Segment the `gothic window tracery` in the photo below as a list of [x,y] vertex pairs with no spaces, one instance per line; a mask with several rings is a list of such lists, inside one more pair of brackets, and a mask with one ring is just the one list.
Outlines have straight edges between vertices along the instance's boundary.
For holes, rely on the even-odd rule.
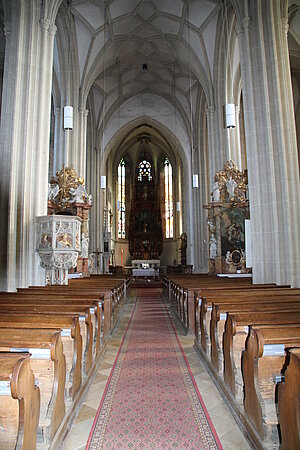
[[126,200],[125,193],[125,162],[123,158],[122,158],[118,166],[118,197],[117,201],[118,209],[118,238],[123,239],[125,239],[125,215],[126,211],[125,206],[125,198]]
[[142,181],[145,176],[147,180],[150,181],[152,180],[151,165],[148,161],[144,160],[140,162],[138,166],[138,181]]
[[164,173],[165,195],[165,212],[166,238],[173,238],[173,193],[172,184],[173,180],[172,171],[172,166],[168,158],[165,158],[164,163]]

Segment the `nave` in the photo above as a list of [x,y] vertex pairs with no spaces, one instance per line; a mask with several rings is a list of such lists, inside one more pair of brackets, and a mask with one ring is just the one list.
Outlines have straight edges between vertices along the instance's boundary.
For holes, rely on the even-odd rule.
[[[0,385],[1,389],[0,418],[1,425],[0,450],[52,450],[74,448],[92,450],[102,448],[179,448],[184,449],[249,448],[217,392],[219,391],[233,413],[239,420],[252,448],[263,450],[299,450],[300,310],[300,289],[281,286],[252,284],[251,278],[230,279],[205,274],[181,275],[161,275],[161,280],[138,280],[134,277],[122,277],[101,275],[69,280],[69,285],[20,289],[15,293],[0,293]],[[180,348],[185,349],[188,364]]]
[[[153,392],[153,399],[149,403],[149,393],[145,392],[145,402],[132,407],[128,413],[129,417],[136,416],[136,423],[141,423],[141,415],[146,414],[148,409],[145,405],[148,397],[148,407],[156,409],[156,413],[164,414],[166,418],[171,417],[173,426],[173,430],[167,430],[165,436],[157,437],[157,441],[152,441],[152,446],[147,439],[155,434],[153,426],[143,435],[147,429],[147,419],[152,415],[147,413],[147,417],[143,421],[140,431],[137,426],[132,428],[131,439],[135,444],[131,447],[127,443],[120,441],[120,424],[125,423],[125,429],[127,424],[124,415],[124,409],[120,408],[120,415],[123,416],[123,422],[119,416],[119,421],[115,424],[117,432],[115,436],[110,435],[110,439],[115,439],[115,446],[103,443],[99,446],[93,442],[90,435],[102,397],[105,398],[106,391],[120,347],[136,302],[138,298],[148,300],[148,307],[147,311],[152,327],[158,319],[159,313],[148,308],[151,301],[157,304],[157,290],[142,288],[130,288],[129,293],[120,322],[112,336],[107,342],[105,351],[99,368],[93,379],[87,394],[78,410],[78,414],[64,443],[63,450],[82,450],[86,448],[92,449],[101,448],[105,449],[112,448],[150,448],[161,449],[165,448],[196,449],[201,448],[200,439],[196,444],[192,444],[192,436],[188,437],[188,444],[180,440],[182,433],[186,429],[183,425],[184,417],[180,415],[180,411],[173,411],[171,416],[169,412],[157,407],[159,402],[159,392]],[[171,311],[170,305],[165,304],[167,310],[171,312],[174,325],[189,367],[208,413],[214,429],[220,442],[220,447],[215,443],[211,443],[203,448],[219,448],[235,450],[240,449],[250,449],[251,447],[217,389],[211,377],[203,365],[194,348],[194,336],[184,334],[179,322]],[[163,444],[160,439],[165,438],[167,443],[172,431],[174,440],[173,445]],[[135,361],[137,366],[132,368],[133,376],[137,376],[139,361]],[[163,336],[161,341],[159,336],[157,341],[163,343],[162,347],[166,351],[166,341]],[[150,372],[155,371],[155,365],[152,359],[153,366],[149,368]],[[173,392],[173,396],[180,398],[180,392]],[[141,389],[140,396],[146,388],[145,384]],[[164,367],[159,367],[158,370],[164,371]],[[158,305],[160,312],[163,305]],[[102,422],[107,423],[101,415]],[[113,421],[110,429],[114,429]],[[167,425],[161,427],[164,431]],[[166,373],[166,382],[169,377]],[[158,293],[161,297],[161,289]],[[152,355],[156,351],[152,349]]]

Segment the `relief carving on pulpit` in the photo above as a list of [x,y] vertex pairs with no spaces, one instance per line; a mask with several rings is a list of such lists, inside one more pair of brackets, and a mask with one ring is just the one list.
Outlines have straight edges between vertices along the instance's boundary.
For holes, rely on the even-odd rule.
[[207,220],[209,236],[208,246],[209,266],[209,271],[215,273],[246,273],[249,271],[245,266],[245,220],[249,218],[248,183],[247,170],[241,171],[237,168],[234,162],[231,160],[226,162],[224,168],[215,175],[212,187],[211,202],[203,207],[208,210],[208,216]]

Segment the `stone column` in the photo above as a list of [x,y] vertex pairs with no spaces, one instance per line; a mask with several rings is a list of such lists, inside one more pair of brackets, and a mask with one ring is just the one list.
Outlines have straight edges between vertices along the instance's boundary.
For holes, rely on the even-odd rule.
[[[251,231],[251,239],[253,258],[253,283],[263,283],[270,282],[295,286],[300,286],[300,250],[299,246],[300,224],[300,189],[295,125],[287,37],[287,19],[281,15],[281,3],[270,0],[251,0],[247,14],[237,28],[240,48],[245,121],[245,128],[249,184]],[[285,14],[287,14],[287,2],[285,2]]]
[[63,165],[64,157],[63,138],[62,133],[63,129],[62,118],[62,110],[59,106],[54,109],[55,123],[55,132],[54,151],[53,174],[54,177],[57,171],[62,169]]
[[215,173],[220,170],[219,163],[221,168],[222,164],[221,161],[217,161],[218,149],[216,149],[215,138],[215,125],[214,120],[215,110],[213,106],[211,106],[206,109],[207,121],[208,144],[209,152],[209,162],[210,160],[209,169],[209,183],[211,187],[214,177]]
[[56,28],[52,22],[46,18],[40,19],[40,0],[23,1],[11,0],[11,22],[6,24],[6,48],[3,87],[3,104],[0,136],[1,154],[1,200],[0,211],[2,236],[1,243],[1,289],[14,290],[18,287],[44,283],[44,270],[39,268],[38,257],[35,251],[35,216],[47,214],[48,171],[52,72],[53,42]]
[[86,142],[87,124],[88,110],[84,108],[79,108],[79,113],[78,128],[79,126],[78,135],[78,166],[77,168],[78,172],[77,172],[79,176],[83,177],[85,180],[86,176]]

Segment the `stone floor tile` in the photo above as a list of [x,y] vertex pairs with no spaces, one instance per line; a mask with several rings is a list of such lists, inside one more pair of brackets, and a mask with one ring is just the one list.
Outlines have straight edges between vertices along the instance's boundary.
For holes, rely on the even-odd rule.
[[87,437],[85,433],[80,430],[75,426],[73,426],[66,439],[63,446],[63,450],[78,450],[85,446],[87,441]]
[[224,450],[251,450],[251,447],[239,428],[236,425],[234,428],[229,431],[223,436],[221,442],[223,446]]
[[77,417],[74,423],[77,424],[88,419],[94,418],[97,411],[96,409],[89,406],[85,404],[83,404]]

